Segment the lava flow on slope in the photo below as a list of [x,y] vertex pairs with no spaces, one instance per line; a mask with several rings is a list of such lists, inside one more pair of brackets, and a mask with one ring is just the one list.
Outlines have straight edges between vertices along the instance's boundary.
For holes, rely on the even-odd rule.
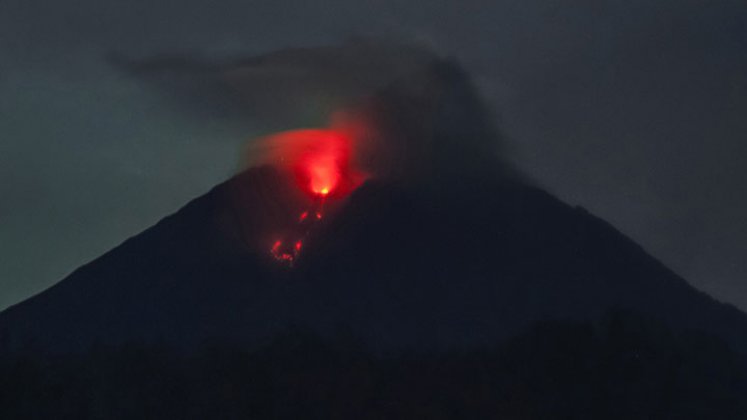
[[308,198],[308,205],[299,213],[294,226],[287,227],[285,234],[274,239],[270,247],[270,253],[276,261],[291,266],[296,262],[304,246],[306,239],[325,215],[329,203],[338,202],[346,197],[361,184],[366,177],[361,171],[353,167],[353,136],[343,130],[327,129],[300,129],[275,134],[260,140],[264,147],[271,152],[271,159],[276,166],[292,173],[295,183],[294,187]]

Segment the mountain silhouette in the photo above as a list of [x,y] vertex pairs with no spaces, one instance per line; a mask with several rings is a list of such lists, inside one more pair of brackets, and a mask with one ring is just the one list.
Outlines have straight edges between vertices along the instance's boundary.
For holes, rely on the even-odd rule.
[[[348,122],[361,116],[371,140],[355,145],[366,151],[349,171],[335,171],[336,160],[305,153],[328,153],[314,144],[296,154],[312,166],[309,179],[295,176],[283,148],[267,148],[267,156],[141,233],[80,268],[49,289],[0,313],[0,418],[353,418],[670,419],[747,418],[747,315],[700,292],[606,222],[580,207],[570,206],[515,173],[501,156],[501,137],[465,73],[455,63],[423,54],[396,72],[398,80],[382,83],[379,68],[410,53],[388,47],[382,50],[354,47],[324,50],[320,61],[316,50],[288,51],[305,92],[312,87],[303,63],[321,72],[324,90],[338,78],[328,76],[329,57],[344,52],[334,74],[346,74],[345,63],[361,55],[370,81],[362,84],[351,74],[333,105],[347,104],[351,91],[376,90],[344,110]],[[237,65],[201,66],[199,77],[218,84],[227,73],[241,86],[265,85],[267,73],[283,82],[284,55]],[[293,83],[288,84],[274,111],[295,101]],[[324,138],[339,127],[299,132]],[[195,66],[184,60],[174,69],[189,75]],[[349,158],[344,144],[332,147],[335,156]],[[311,180],[312,199],[298,184]],[[321,173],[327,185],[312,178]],[[157,62],[159,69],[174,62]]]
[[696,290],[607,223],[536,188],[512,183],[461,180],[434,187],[404,187],[371,180],[356,190],[306,238],[303,251],[291,267],[274,259],[269,250],[246,241],[259,231],[252,221],[291,220],[298,210],[286,210],[286,179],[271,167],[253,168],[222,184],[165,219],[78,270],[48,290],[1,313],[0,414],[5,418],[452,418],[602,418],[741,419],[747,411],[744,361],[747,333],[746,315]]
[[118,345],[130,342],[163,343],[187,350],[216,339],[256,346],[291,327],[304,327],[323,335],[352,334],[377,351],[470,348],[503,340],[539,320],[595,321],[611,310],[631,311],[656,320],[676,330],[694,330],[716,335],[740,352],[747,350],[747,316],[731,306],[718,302],[694,288],[612,227],[579,207],[568,206],[540,189],[515,183],[490,182],[484,179],[445,181],[436,187],[406,187],[370,181],[353,193],[340,208],[313,233],[294,267],[286,267],[270,259],[268,247],[248,247],[245,237],[259,234],[251,228],[254,220],[267,220],[262,211],[281,219],[297,214],[282,198],[289,184],[272,167],[253,168],[217,187],[154,226],[79,269],[48,290],[0,314],[0,330],[6,347],[19,349],[31,347],[50,352],[83,351],[96,343]]

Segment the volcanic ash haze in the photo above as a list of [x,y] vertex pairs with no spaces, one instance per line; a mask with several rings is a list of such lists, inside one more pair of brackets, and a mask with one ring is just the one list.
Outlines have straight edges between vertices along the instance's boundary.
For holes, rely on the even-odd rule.
[[[406,175],[435,173],[484,172],[488,165],[494,173],[499,163],[496,159],[504,153],[505,145],[493,123],[495,115],[489,115],[475,91],[469,78],[455,61],[440,57],[423,47],[381,42],[356,42],[337,47],[289,49],[254,57],[225,60],[209,60],[187,55],[165,54],[139,60],[126,60],[115,56],[110,61],[127,72],[157,86],[177,100],[183,111],[204,115],[219,110],[224,117],[242,119],[268,133],[299,129],[344,128],[355,133],[357,163],[370,172],[402,178]],[[262,161],[266,154],[251,141],[246,162],[251,165]]]

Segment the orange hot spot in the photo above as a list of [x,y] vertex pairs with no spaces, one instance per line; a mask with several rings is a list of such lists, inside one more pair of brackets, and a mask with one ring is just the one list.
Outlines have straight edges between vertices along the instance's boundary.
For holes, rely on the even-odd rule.
[[362,183],[366,176],[353,166],[353,158],[354,140],[352,134],[345,131],[333,129],[299,129],[280,133],[270,136],[258,141],[259,147],[264,148],[267,158],[271,162],[292,172],[300,189],[315,198],[326,197],[341,197],[348,194]]
[[296,166],[296,172],[302,187],[306,184],[309,191],[313,194],[319,196],[327,196],[339,189],[341,183],[349,180],[342,179],[350,176],[350,146],[348,137],[330,130],[317,130],[313,135],[307,130],[305,134],[311,138],[309,145],[303,153]]
[[342,150],[338,149],[342,146],[330,139],[326,144],[319,144],[320,147],[310,150],[300,164],[301,177],[307,177],[310,191],[315,194],[325,196],[335,189],[339,184],[342,172],[347,159]]
[[311,197],[308,208],[300,213],[293,226],[287,226],[286,239],[274,241],[270,249],[271,256],[279,262],[292,267],[307,244],[303,243],[312,231],[316,222],[327,216],[323,213],[325,203],[343,198],[361,185],[368,175],[355,167],[353,157],[355,132],[350,130],[324,129],[303,129],[278,133],[258,140],[255,150],[260,157],[257,162],[274,165],[294,180],[298,189]]

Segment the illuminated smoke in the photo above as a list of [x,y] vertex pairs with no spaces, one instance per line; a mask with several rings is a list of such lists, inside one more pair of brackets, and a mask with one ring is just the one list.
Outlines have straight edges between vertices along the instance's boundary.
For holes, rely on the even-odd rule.
[[292,176],[295,188],[307,196],[311,200],[300,213],[295,224],[285,227],[285,235],[281,238],[275,239],[270,249],[270,253],[277,262],[292,266],[299,257],[304,243],[319,222],[324,218],[325,204],[329,201],[338,201],[346,197],[365,180],[366,176],[354,166],[351,159],[354,148],[353,134],[342,130],[328,129],[303,129],[279,133],[260,139],[255,140],[254,157],[265,165],[269,165]]
[[[296,216],[274,229],[282,233],[271,233],[267,247],[274,260],[290,266],[295,264],[306,247],[323,227],[322,219],[327,220],[329,210],[343,206],[348,196],[366,181],[376,181],[428,187],[447,191],[458,188],[465,182],[481,182],[487,179],[508,181],[517,179],[502,159],[500,134],[493,124],[493,116],[487,111],[466,74],[452,61],[430,55],[416,66],[410,64],[407,72],[396,72],[396,77],[376,85],[363,93],[357,88],[344,101],[338,100],[325,111],[326,119],[313,128],[283,131],[252,141],[248,151],[250,166],[270,166],[285,174],[302,197],[292,205]],[[329,69],[334,73],[343,72],[345,68]],[[331,90],[339,93],[342,89],[331,86]],[[304,50],[306,54],[313,56],[314,50]],[[329,56],[331,49],[325,49],[323,53]],[[349,55],[349,49],[340,49]]]
[[142,60],[129,60],[113,56],[110,61],[123,69],[176,92],[179,104],[191,110],[207,109],[223,117],[235,118],[261,132],[274,134],[250,139],[247,143],[242,170],[230,187],[229,206],[240,229],[238,236],[250,253],[264,255],[291,265],[296,264],[303,250],[314,249],[316,239],[323,237],[324,226],[346,203],[353,192],[366,182],[388,183],[407,188],[427,188],[438,193],[451,194],[472,183],[493,182],[524,182],[506,162],[502,136],[493,123],[496,117],[484,106],[469,77],[456,62],[420,46],[364,41],[336,47],[286,49],[259,56],[214,60],[191,55],[165,54]]
[[298,189],[313,197],[318,196],[342,197],[347,195],[364,181],[366,176],[362,171],[355,167],[352,158],[355,140],[352,133],[334,129],[302,129],[283,132],[255,140],[251,151],[255,164],[270,165],[293,174]]
[[[355,144],[352,159],[361,171],[398,182],[442,184],[444,180],[458,180],[466,176],[484,176],[516,180],[517,176],[505,160],[504,140],[494,124],[496,117],[484,105],[469,77],[455,61],[441,56],[421,46],[383,42],[361,41],[334,47],[292,48],[256,56],[215,60],[193,55],[163,54],[140,60],[111,58],[111,62],[131,73],[158,83],[165,89],[176,90],[180,104],[186,107],[221,108],[225,116],[240,119],[256,129],[268,133],[299,129],[333,129],[353,136]],[[266,154],[252,147],[257,144],[252,140],[248,157],[248,166],[261,165]]]

